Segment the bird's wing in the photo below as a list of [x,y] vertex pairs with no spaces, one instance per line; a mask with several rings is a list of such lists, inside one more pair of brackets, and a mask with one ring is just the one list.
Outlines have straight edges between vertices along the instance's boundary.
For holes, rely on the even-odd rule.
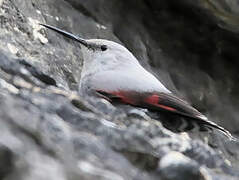
[[185,101],[175,96],[170,93],[156,93],[158,92],[150,93],[129,92],[109,92],[98,90],[97,92],[104,96],[109,100],[109,99],[113,102],[117,101],[123,103],[130,104],[136,106],[143,107],[152,110],[168,111],[170,112],[179,114],[197,119],[205,119],[207,118],[203,115],[201,113],[191,106]]
[[174,113],[187,117],[194,119],[197,123],[206,125],[217,129],[221,131],[227,136],[232,139],[232,136],[229,131],[228,131],[222,127],[213,122],[208,120],[207,117],[202,114],[188,103],[185,101],[177,97],[170,93],[160,93],[156,92],[152,93],[127,92],[108,92],[99,90],[97,92],[107,99],[113,102],[119,102],[132,105],[134,106],[146,108],[150,110],[157,111],[165,111]]

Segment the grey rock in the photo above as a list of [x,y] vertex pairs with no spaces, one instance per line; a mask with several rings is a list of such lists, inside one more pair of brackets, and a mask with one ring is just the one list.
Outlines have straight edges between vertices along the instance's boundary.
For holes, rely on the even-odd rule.
[[196,162],[191,160],[180,153],[176,152],[171,152],[161,158],[160,163],[160,170],[163,178],[169,180],[178,180],[185,179],[183,180],[199,179],[203,179],[202,176],[200,172],[200,167]]
[[114,0],[110,1],[96,0],[87,1],[81,0],[54,0],[50,1],[36,0],[31,1],[23,0],[5,0],[0,2],[0,124],[0,178],[9,180],[16,179],[54,179],[67,180],[82,179],[86,180],[97,179],[107,180],[116,179],[148,180],[161,179],[205,179],[222,180],[226,179],[235,180],[239,178],[239,164],[238,143],[232,142],[218,132],[202,132],[194,131],[187,133],[175,133],[165,128],[161,122],[175,120],[167,115],[151,116],[143,109],[126,106],[114,106],[104,100],[80,97],[77,92],[82,64],[82,58],[79,46],[71,41],[39,26],[38,22],[47,23],[77,34],[85,38],[104,38],[118,42],[129,48],[146,68],[155,74],[176,94],[188,100],[211,119],[232,131],[236,137],[238,130],[238,92],[238,78],[237,67],[238,51],[237,22],[234,17],[238,12],[237,3],[230,1],[210,1],[210,6],[205,6],[209,1],[200,0],[196,1],[154,1],[150,0],[142,1],[124,1]]

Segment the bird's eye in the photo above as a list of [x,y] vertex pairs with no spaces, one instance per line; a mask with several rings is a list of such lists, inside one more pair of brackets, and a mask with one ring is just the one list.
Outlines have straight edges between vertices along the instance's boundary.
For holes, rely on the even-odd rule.
[[106,51],[107,50],[107,46],[106,45],[102,45],[101,48],[102,51]]

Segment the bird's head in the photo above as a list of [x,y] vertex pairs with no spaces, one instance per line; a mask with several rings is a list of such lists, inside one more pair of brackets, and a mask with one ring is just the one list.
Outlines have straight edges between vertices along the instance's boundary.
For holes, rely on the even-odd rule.
[[83,72],[86,68],[88,72],[91,69],[97,71],[104,70],[117,69],[121,67],[121,68],[125,68],[129,67],[138,63],[138,61],[137,60],[129,50],[123,46],[115,42],[107,40],[101,39],[84,39],[70,33],[49,25],[41,24],[45,27],[63,35],[64,36],[69,38],[80,43],[84,61]]

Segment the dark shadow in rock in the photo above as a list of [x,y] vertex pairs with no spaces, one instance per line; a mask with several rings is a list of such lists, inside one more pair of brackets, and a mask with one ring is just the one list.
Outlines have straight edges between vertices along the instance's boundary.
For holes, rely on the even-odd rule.
[[157,169],[158,165],[159,158],[157,157],[155,157],[149,154],[137,152],[132,152],[124,150],[119,152],[124,155],[133,165],[143,170],[150,171],[155,171]]
[[14,163],[13,161],[14,157],[12,152],[11,151],[11,150],[4,146],[0,144],[0,179],[4,179],[7,175],[11,173],[14,167]]
[[19,59],[15,59],[10,57],[12,56],[7,56],[4,52],[0,52],[0,68],[4,71],[12,75],[17,75],[21,77],[25,80],[33,84],[39,85],[39,81],[43,82],[44,84],[56,86],[56,81],[52,78],[38,70],[38,69],[27,62],[25,61],[27,60]]
[[19,61],[18,59],[19,64],[23,65],[33,76],[37,78],[41,81],[48,85],[58,86],[56,84],[56,81],[54,79],[47,75],[41,72],[35,67],[30,64],[25,60],[24,59],[20,59]]

